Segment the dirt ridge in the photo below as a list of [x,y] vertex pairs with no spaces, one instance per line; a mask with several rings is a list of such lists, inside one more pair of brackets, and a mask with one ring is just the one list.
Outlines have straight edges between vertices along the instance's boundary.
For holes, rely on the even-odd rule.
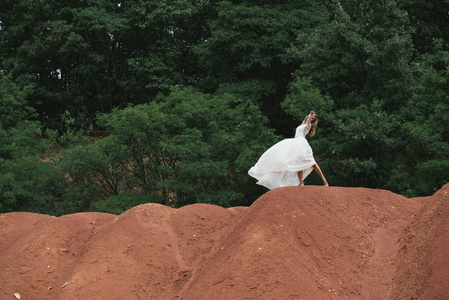
[[445,299],[449,297],[449,270],[446,260],[449,229],[449,184],[432,196],[418,199],[408,199],[389,191],[360,188],[323,187],[315,186],[279,188],[266,193],[249,207],[224,208],[205,204],[196,204],[177,209],[150,203],[137,206],[118,216],[100,213],[84,213],[55,217],[30,213],[9,213],[0,215],[0,271],[0,299],[14,299],[14,293],[19,293],[22,299],[266,299],[335,299],[343,297],[353,299]]

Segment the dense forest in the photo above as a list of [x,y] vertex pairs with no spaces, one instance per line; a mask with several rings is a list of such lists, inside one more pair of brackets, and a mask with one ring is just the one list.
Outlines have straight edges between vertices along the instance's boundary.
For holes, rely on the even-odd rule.
[[[385,189],[411,197],[430,195],[449,180],[449,0],[343,0],[339,1],[257,0],[216,1],[212,0],[0,0],[0,212],[27,211],[58,215],[83,211],[103,211],[117,214],[140,203],[155,202],[175,207],[196,203],[209,203],[224,206],[249,205],[265,192],[246,172],[267,148],[284,137],[293,137],[295,128],[312,109],[317,112],[319,123],[316,136],[309,139],[316,158],[331,185]],[[305,184],[321,184],[320,178],[312,173]]]

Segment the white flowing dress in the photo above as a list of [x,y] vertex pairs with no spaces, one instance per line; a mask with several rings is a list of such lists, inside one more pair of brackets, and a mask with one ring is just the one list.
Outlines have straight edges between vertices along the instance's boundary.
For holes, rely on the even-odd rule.
[[316,164],[313,156],[313,152],[308,142],[305,138],[311,127],[310,122],[312,117],[309,115],[306,123],[299,126],[296,129],[295,137],[282,140],[268,149],[259,159],[257,163],[248,171],[249,175],[257,179],[257,184],[264,186],[271,190],[275,188],[287,186],[295,186],[299,185],[298,171],[303,171],[303,180],[310,174],[313,169],[313,165]]

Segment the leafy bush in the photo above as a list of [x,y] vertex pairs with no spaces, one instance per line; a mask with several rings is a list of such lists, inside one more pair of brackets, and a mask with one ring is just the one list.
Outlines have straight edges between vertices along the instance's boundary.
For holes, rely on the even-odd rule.
[[22,158],[20,161],[2,161],[0,164],[1,171],[0,176],[0,212],[24,211],[57,215],[60,213],[56,202],[60,197],[62,184],[60,175],[52,163],[46,163],[35,157]]
[[43,141],[36,138],[41,134],[40,123],[34,119],[36,118],[35,110],[27,105],[26,98],[31,91],[31,87],[20,88],[11,80],[11,76],[0,76],[0,157],[6,160],[15,159],[28,155],[33,155],[38,153],[42,153],[46,145]]
[[387,186],[387,188],[396,193],[401,194],[404,196],[409,197],[415,197],[416,195],[416,191],[413,187],[412,177],[410,173],[407,171],[393,170],[389,179]]
[[56,203],[61,193],[61,181],[56,168],[52,163],[43,162],[39,156],[43,154],[48,145],[45,140],[39,138],[41,133],[40,122],[36,120],[35,110],[27,105],[26,97],[31,91],[30,87],[21,88],[12,81],[10,76],[0,76],[0,212],[25,211],[53,214],[58,214]]
[[112,195],[118,195],[123,181],[127,173],[125,166],[127,158],[127,152],[125,148],[114,140],[114,137],[109,137],[86,146],[78,146],[65,151],[64,155],[59,163],[62,173],[67,174],[66,183],[66,193],[65,197],[67,202],[64,206],[74,211],[83,211],[89,209],[91,203],[95,202],[99,199],[103,199]]
[[89,133],[92,133],[93,129],[93,124],[81,116],[75,119],[69,111],[65,111],[61,116],[60,131],[47,128],[45,132],[49,140],[53,142],[53,144],[62,149],[67,149],[74,146],[81,145],[86,145],[93,141],[89,137]]
[[100,200],[91,204],[90,210],[98,212],[103,212],[118,215],[135,206],[146,203],[150,202],[154,203],[161,199],[142,195],[135,195],[127,193],[119,193],[121,194],[111,196],[105,199]]
[[433,194],[445,184],[449,182],[449,160],[431,160],[417,164],[415,176],[413,176],[413,180],[416,191],[417,196],[425,196]]
[[229,95],[213,96],[197,92],[191,89],[177,89],[167,96],[161,95],[153,102],[120,110],[116,109],[111,114],[104,114],[99,117],[99,123],[106,127],[110,134],[110,138],[128,159],[122,158],[119,163],[122,168],[126,167],[128,172],[121,181],[126,183],[126,187],[145,195],[160,195],[164,199],[162,203],[173,206],[180,206],[197,202],[213,203],[225,206],[239,205],[251,203],[258,191],[252,179],[247,175],[247,171],[268,146],[274,142],[274,134],[267,126],[267,121],[262,115],[259,108],[250,101],[237,98]]

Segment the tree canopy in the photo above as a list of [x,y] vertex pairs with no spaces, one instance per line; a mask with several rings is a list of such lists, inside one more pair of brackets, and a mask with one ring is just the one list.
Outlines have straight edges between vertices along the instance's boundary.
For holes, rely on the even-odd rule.
[[[119,213],[131,206],[150,201],[179,206],[199,202],[228,206],[248,205],[264,192],[246,173],[267,147],[283,138],[293,136],[295,128],[311,110],[315,110],[320,120],[316,136],[309,140],[317,160],[331,185],[385,188],[410,197],[430,195],[449,180],[449,1],[382,0],[350,1],[233,0],[227,1],[180,0],[174,1],[17,0],[0,2],[0,140],[0,212],[22,210],[60,214],[78,211],[97,210]],[[310,175],[308,184],[319,184],[319,177]]]

